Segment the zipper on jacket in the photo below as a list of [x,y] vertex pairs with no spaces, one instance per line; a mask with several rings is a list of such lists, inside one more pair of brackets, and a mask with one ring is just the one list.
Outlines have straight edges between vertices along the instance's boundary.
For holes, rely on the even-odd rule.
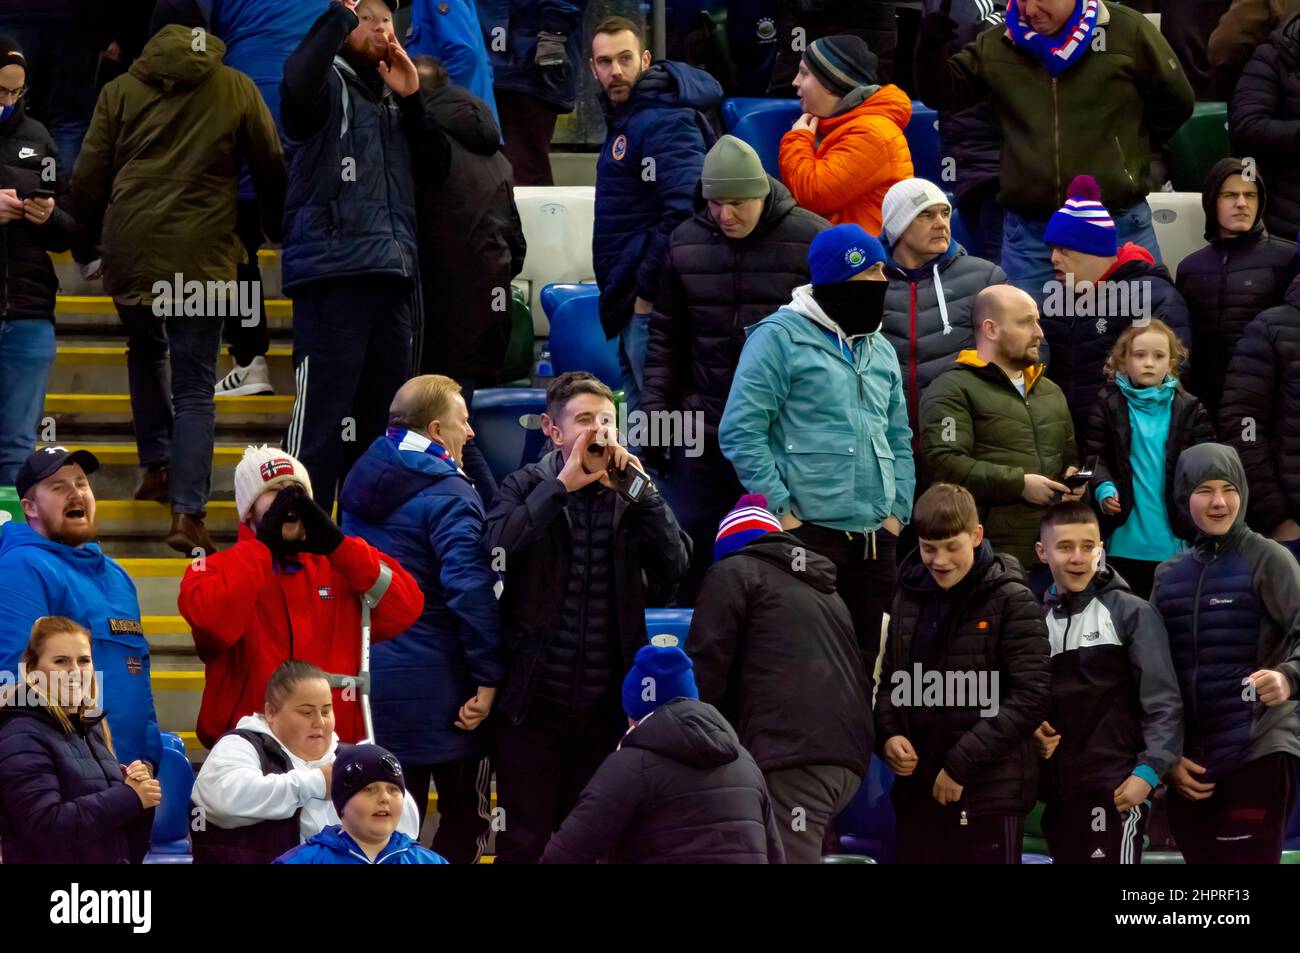
[[[913,281],[910,285],[909,379],[910,383],[909,402],[909,425],[918,431],[919,417],[919,400],[917,394],[917,311],[918,288],[917,283]],[[914,449],[920,444],[918,439]]]
[[1219,320],[1219,334],[1215,336],[1221,338],[1223,333],[1223,316],[1224,300],[1226,295],[1227,273],[1227,268],[1230,258],[1230,254],[1225,247],[1222,257],[1220,273],[1220,286],[1216,314]]
[[[1217,543],[1214,553],[1202,568],[1198,578],[1193,606],[1192,629],[1193,668],[1191,690],[1188,706],[1192,709],[1192,716],[1188,721],[1199,723],[1196,713],[1198,707],[1197,700],[1199,689],[1199,614],[1201,593],[1205,575],[1217,556]],[[1196,755],[1201,756],[1201,752],[1199,748]]]
[[1116,135],[1113,140],[1115,144],[1121,160],[1121,166],[1124,170],[1127,178],[1136,187],[1137,184],[1128,168],[1127,162],[1118,136]]
[[[588,602],[584,595],[590,591],[592,564],[592,544],[593,526],[596,520],[594,499],[583,500],[586,521],[585,542],[586,557],[584,561],[584,576],[582,590],[584,596],[579,605],[577,660],[571,697],[571,707],[574,712],[579,711],[587,644],[587,612]],[[607,592],[606,596],[607,612],[613,608],[609,595],[611,588],[607,582]]]
[[1051,81],[1053,108],[1055,178],[1056,196],[1059,201],[1062,197],[1061,172],[1060,161],[1060,134],[1057,78],[1052,76]]

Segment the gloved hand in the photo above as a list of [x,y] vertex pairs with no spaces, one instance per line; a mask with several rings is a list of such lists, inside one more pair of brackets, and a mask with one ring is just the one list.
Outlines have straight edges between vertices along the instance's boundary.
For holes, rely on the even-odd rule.
[[260,520],[257,531],[257,539],[267,546],[274,556],[282,558],[300,550],[301,543],[286,541],[283,536],[284,525],[291,517],[300,515],[300,502],[306,497],[302,487],[296,484],[292,484],[281,489]]
[[304,494],[298,506],[298,514],[306,533],[306,539],[299,544],[301,551],[327,556],[333,553],[343,541],[344,535],[328,514],[313,500]]
[[942,0],[939,10],[924,17],[921,22],[919,30],[920,45],[929,49],[938,49],[948,47],[957,37],[958,24],[950,17],[951,0]]
[[564,34],[542,31],[538,35],[535,56],[535,63],[540,69],[543,82],[551,89],[557,88],[567,81],[572,71],[572,65],[568,56],[566,46],[567,38]]

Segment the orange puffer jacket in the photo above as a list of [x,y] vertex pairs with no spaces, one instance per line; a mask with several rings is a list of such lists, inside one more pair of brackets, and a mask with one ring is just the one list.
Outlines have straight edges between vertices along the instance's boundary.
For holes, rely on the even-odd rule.
[[832,224],[857,223],[875,236],[881,232],[881,206],[885,193],[897,181],[914,176],[911,154],[903,132],[911,117],[911,102],[904,90],[892,84],[880,87],[858,105],[841,114],[818,121],[819,142],[806,130],[790,131],[782,137],[779,155],[781,178],[801,206],[828,219]]

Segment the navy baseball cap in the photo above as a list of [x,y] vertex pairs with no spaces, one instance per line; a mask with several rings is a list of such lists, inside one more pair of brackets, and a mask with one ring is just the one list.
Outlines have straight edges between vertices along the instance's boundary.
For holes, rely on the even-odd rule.
[[99,468],[99,462],[93,454],[86,450],[71,451],[61,446],[50,446],[38,450],[31,454],[20,468],[15,485],[19,499],[24,498],[31,487],[52,475],[63,467],[72,464],[79,464],[87,475],[94,472]]

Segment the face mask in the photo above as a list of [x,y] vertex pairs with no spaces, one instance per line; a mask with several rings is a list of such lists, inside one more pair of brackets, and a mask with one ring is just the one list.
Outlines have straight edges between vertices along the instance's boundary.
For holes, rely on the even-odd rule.
[[0,123],[2,123],[9,118],[16,106],[16,104],[11,104],[0,108]]
[[838,282],[813,286],[813,297],[828,317],[835,321],[849,337],[875,332],[882,324],[884,300],[888,286],[888,281],[857,280]]

